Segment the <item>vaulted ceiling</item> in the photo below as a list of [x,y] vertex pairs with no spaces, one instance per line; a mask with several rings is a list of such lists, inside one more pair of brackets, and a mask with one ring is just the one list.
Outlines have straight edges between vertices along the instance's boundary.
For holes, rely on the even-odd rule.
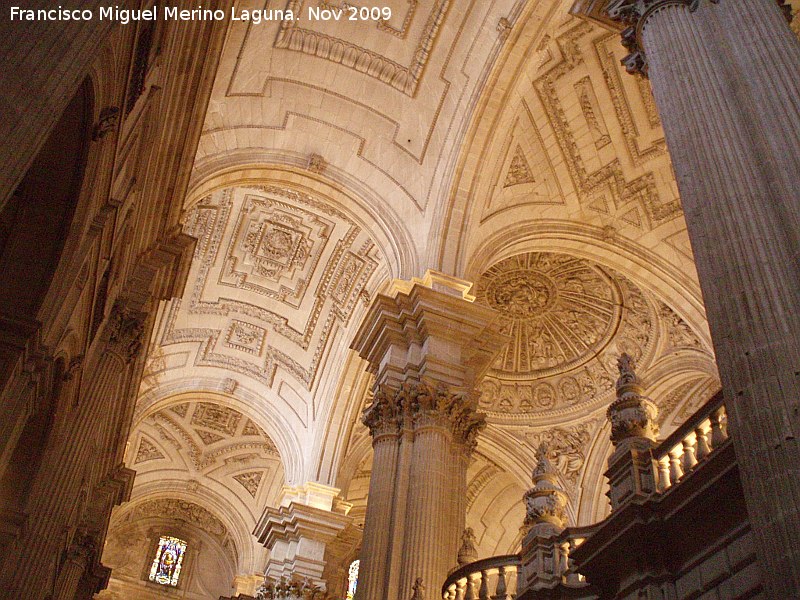
[[[357,417],[369,398],[370,379],[348,345],[374,295],[389,290],[393,279],[411,279],[431,267],[475,282],[476,300],[496,309],[513,341],[497,360],[479,391],[490,421],[469,471],[468,523],[478,532],[481,555],[510,552],[518,543],[523,504],[513,501],[528,487],[534,447],[548,441],[570,501],[570,519],[577,523],[590,523],[605,514],[602,474],[610,447],[604,412],[612,397],[616,355],[625,350],[638,358],[650,395],[662,409],[662,429],[668,433],[719,386],[679,196],[648,82],[624,74],[618,35],[569,16],[570,0],[385,0],[394,17],[382,22],[232,23],[224,49],[185,207],[185,231],[199,239],[184,296],[163,304],[146,367],[127,461],[139,471],[134,497],[159,497],[194,484],[215,491],[229,503],[193,498],[233,530],[246,532],[263,507],[277,503],[281,485],[313,480],[341,488],[357,519],[363,515],[371,462],[369,437]],[[317,0],[292,0],[288,3],[303,15]],[[278,7],[263,0],[241,0],[241,8]],[[260,559],[251,548],[246,560]]]

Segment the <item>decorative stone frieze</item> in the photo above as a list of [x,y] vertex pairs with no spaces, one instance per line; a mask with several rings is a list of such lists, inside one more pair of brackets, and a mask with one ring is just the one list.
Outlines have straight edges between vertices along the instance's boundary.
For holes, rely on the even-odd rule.
[[307,580],[302,581],[282,579],[276,582],[268,579],[256,590],[256,600],[332,600],[332,597],[324,590]]
[[541,444],[535,454],[537,464],[533,471],[532,476],[534,487],[524,494],[524,500],[526,507],[526,515],[524,523],[526,527],[534,527],[540,525],[549,525],[559,530],[564,527],[568,498],[559,485],[557,471],[548,458],[548,448],[546,444]]
[[619,377],[616,383],[617,399],[608,407],[607,416],[612,428],[611,439],[613,444],[617,446],[624,440],[631,438],[646,438],[655,442],[659,432],[658,420],[658,408],[653,402],[643,396],[644,388],[642,382],[635,372],[635,362],[629,354],[622,354],[618,361]]

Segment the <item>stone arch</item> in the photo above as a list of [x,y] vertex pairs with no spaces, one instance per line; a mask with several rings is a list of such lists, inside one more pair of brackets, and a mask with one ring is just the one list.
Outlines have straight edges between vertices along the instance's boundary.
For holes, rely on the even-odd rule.
[[[210,553],[217,563],[228,564],[218,574],[230,577],[229,581],[218,583],[223,592],[230,588],[233,578],[240,569],[256,568],[251,544],[244,529],[226,513],[224,504],[206,490],[191,492],[184,490],[154,491],[142,486],[135,497],[129,502],[115,510],[109,528],[109,534],[103,557],[115,571],[115,580],[111,588],[118,586],[118,581],[127,577],[135,581],[145,579],[159,536],[164,535],[174,536],[189,542],[186,556],[188,560],[192,553]],[[121,543],[120,536],[124,536],[125,542]]]
[[234,410],[253,420],[275,444],[281,457],[287,484],[291,484],[296,481],[301,471],[301,457],[302,444],[291,423],[287,422],[279,410],[243,386],[237,386],[232,393],[222,393],[218,391],[211,391],[214,384],[218,384],[217,380],[208,380],[209,386],[203,386],[203,380],[191,379],[173,381],[155,388],[155,393],[140,397],[134,419],[132,431],[147,417],[158,412],[185,402],[212,402]]
[[94,101],[91,82],[87,79],[80,86],[0,215],[0,237],[3,241],[0,250],[0,311],[23,321],[34,321],[49,289],[67,239],[81,195],[90,143]]
[[419,268],[412,237],[405,224],[398,220],[392,211],[382,211],[378,208],[382,201],[376,194],[355,180],[340,181],[325,174],[313,173],[275,162],[271,154],[231,152],[221,164],[205,164],[201,162],[196,166],[185,206],[189,207],[208,194],[219,189],[269,182],[278,185],[286,185],[302,191],[310,191],[321,195],[334,206],[348,213],[368,231],[382,249],[390,270],[389,278],[408,278],[418,272]]

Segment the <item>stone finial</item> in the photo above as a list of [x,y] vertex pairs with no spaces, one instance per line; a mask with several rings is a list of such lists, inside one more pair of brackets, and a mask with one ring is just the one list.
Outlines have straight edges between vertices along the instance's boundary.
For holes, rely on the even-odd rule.
[[543,442],[536,451],[535,457],[537,462],[532,474],[533,486],[524,496],[526,507],[525,526],[530,527],[547,524],[557,529],[563,529],[566,515],[565,511],[568,500],[566,493],[559,487],[557,471],[548,458],[549,447]]
[[616,446],[625,439],[634,438],[645,438],[655,442],[659,432],[659,427],[657,423],[658,409],[654,403],[642,395],[644,391],[644,385],[636,373],[634,360],[630,355],[623,353],[618,360],[619,377],[616,383],[616,399],[609,407],[607,411],[607,417],[611,424],[612,430],[611,437],[612,443]]
[[467,527],[464,531],[461,538],[462,542],[461,546],[458,552],[458,565],[460,567],[478,560],[478,555],[476,545],[476,537],[474,531],[471,527]]
[[413,594],[411,600],[425,600],[425,587],[423,583],[423,579],[420,577],[416,578],[413,588]]

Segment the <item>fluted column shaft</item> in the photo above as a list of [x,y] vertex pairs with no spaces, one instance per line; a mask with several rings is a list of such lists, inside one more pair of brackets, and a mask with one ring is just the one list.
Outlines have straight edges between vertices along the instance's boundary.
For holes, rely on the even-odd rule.
[[[481,429],[485,427],[484,416],[478,413],[475,389],[497,354],[509,340],[500,331],[494,311],[473,303],[474,297],[468,294],[471,283],[429,270],[424,277],[408,284],[397,283],[393,296],[378,295],[354,337],[352,346],[368,363],[369,369],[375,376],[375,395],[362,420],[376,440],[381,423],[391,420],[398,428],[397,466],[393,488],[383,493],[391,496],[391,519],[384,593],[376,593],[377,585],[357,592],[360,600],[406,600],[437,597],[449,570],[457,560],[457,543],[462,533],[464,514],[452,514],[463,509],[463,502],[453,502],[453,495],[465,493],[467,456],[456,462],[454,445],[471,450]],[[367,509],[368,517],[364,535],[372,548],[378,532],[372,532],[371,510],[383,513],[387,498],[378,497],[371,486]],[[361,560],[370,560],[373,551],[363,546]],[[377,462],[371,478],[382,477]]]
[[685,2],[663,1],[638,15],[638,43],[644,55],[677,177],[725,393],[737,456],[753,530],[758,541],[765,582],[773,599],[795,597],[800,589],[800,265],[800,119],[800,47],[775,0],[700,0],[694,12]]
[[413,460],[414,437],[413,424],[407,416],[403,421],[398,451],[398,461],[394,492],[394,501],[392,509],[391,533],[389,543],[389,549],[388,568],[385,574],[387,598],[396,593],[400,586],[400,576],[401,564],[404,548],[404,539],[406,512],[408,505],[408,494],[410,473]]
[[77,593],[79,584],[91,561],[94,553],[93,547],[85,542],[87,540],[81,540],[77,543],[72,545],[69,550],[60,571],[58,579],[56,583],[53,600],[74,600]]
[[404,548],[401,559],[399,599],[410,599],[414,593],[413,586],[417,578],[421,578],[428,589],[435,593],[446,577],[454,558],[448,552],[452,545],[448,541],[458,538],[458,533],[447,526],[453,522],[450,513],[450,495],[455,491],[449,488],[451,481],[450,471],[453,466],[450,462],[452,433],[443,425],[429,422],[415,430],[412,466],[410,474],[408,492],[408,508],[405,521]]
[[356,593],[357,600],[366,600],[370,598],[386,597],[386,575],[388,571],[389,549],[391,542],[391,526],[395,481],[397,473],[398,451],[398,431],[379,432],[373,439],[373,463],[369,489],[369,498],[362,541],[361,564],[359,570],[359,583]]

